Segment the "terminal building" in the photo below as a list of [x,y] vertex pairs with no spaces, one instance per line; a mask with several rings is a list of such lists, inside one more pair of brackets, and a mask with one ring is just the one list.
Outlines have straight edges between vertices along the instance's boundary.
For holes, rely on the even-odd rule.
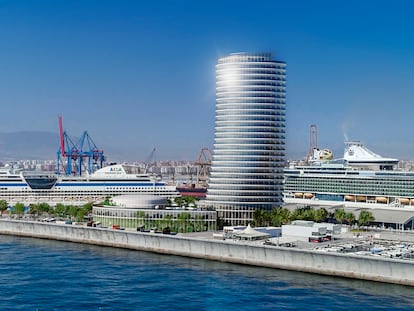
[[329,213],[333,214],[337,209],[343,209],[345,212],[354,214],[356,220],[359,218],[359,214],[363,211],[369,211],[375,219],[370,222],[369,226],[379,227],[383,229],[406,230],[414,231],[414,209],[400,208],[396,207],[392,209],[386,208],[377,208],[355,207],[350,207],[343,204],[329,205],[324,205],[318,204],[316,200],[314,204],[300,204],[292,203],[284,204],[284,207],[293,212],[295,209],[309,207],[315,209],[325,209]]

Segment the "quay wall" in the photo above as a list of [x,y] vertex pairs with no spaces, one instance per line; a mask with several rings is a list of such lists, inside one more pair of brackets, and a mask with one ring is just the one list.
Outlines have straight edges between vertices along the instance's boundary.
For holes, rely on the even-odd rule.
[[328,275],[375,281],[414,286],[414,262],[405,260],[332,253],[321,252],[301,249],[259,245],[251,245],[246,243],[208,239],[203,239],[180,236],[175,236],[151,233],[138,232],[49,223],[9,220],[0,220],[0,234],[42,238],[138,250],[167,254],[235,263],[314,273]]

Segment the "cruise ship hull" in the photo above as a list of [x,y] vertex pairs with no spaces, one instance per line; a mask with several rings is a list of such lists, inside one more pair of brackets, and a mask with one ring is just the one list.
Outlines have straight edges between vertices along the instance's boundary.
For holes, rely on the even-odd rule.
[[26,205],[42,203],[47,203],[51,205],[61,204],[70,205],[82,205],[90,202],[95,203],[102,202],[105,198],[125,194],[135,194],[158,195],[172,198],[179,195],[175,186],[167,185],[163,182],[144,174],[130,174],[120,165],[104,168],[92,175],[83,177],[67,176],[59,176],[51,174],[45,175],[5,174],[0,177],[0,200],[4,200],[11,205],[18,203],[22,203]]
[[323,205],[341,205],[353,207],[382,208],[387,207],[414,208],[414,172],[390,171],[362,171],[336,167],[328,167],[330,168],[322,167],[318,168],[312,167],[304,167],[285,170],[284,197],[284,203],[291,203],[316,204]]
[[317,158],[311,158],[307,164],[294,166],[284,169],[284,203],[293,203],[327,205],[340,205],[348,207],[383,208],[414,208],[414,172],[395,170],[398,160],[391,158],[385,158],[371,151],[358,141],[347,141],[343,159],[325,161]]

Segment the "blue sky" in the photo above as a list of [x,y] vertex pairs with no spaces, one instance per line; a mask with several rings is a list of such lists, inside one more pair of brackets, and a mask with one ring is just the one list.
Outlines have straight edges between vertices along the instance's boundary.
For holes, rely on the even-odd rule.
[[125,159],[144,160],[155,146],[157,159],[196,159],[201,147],[213,147],[215,102],[215,64],[217,58],[233,52],[272,52],[276,58],[287,62],[287,152],[289,157],[300,158],[307,154],[310,124],[317,124],[319,147],[333,149],[337,157],[341,156],[345,134],[351,139],[360,139],[379,154],[414,160],[414,23],[412,16],[414,5],[409,1],[179,1],[0,1],[0,95],[1,113],[0,132],[29,131],[58,131],[57,116],[62,113],[65,129],[70,135],[79,136],[86,129],[100,147],[124,155]]

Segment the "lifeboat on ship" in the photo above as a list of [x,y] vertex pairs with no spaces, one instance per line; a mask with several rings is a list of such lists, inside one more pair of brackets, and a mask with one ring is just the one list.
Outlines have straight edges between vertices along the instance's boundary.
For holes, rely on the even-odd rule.
[[314,196],[314,194],[310,193],[304,193],[304,198],[309,199],[313,198]]
[[376,203],[388,203],[388,199],[385,197],[376,197]]
[[303,193],[294,193],[294,197],[297,198],[303,198]]
[[400,204],[404,205],[408,205],[410,203],[410,199],[406,198],[400,198],[399,200]]
[[356,196],[356,201],[361,202],[365,202],[366,200],[366,196]]
[[345,201],[355,201],[355,196],[351,195],[345,195]]

